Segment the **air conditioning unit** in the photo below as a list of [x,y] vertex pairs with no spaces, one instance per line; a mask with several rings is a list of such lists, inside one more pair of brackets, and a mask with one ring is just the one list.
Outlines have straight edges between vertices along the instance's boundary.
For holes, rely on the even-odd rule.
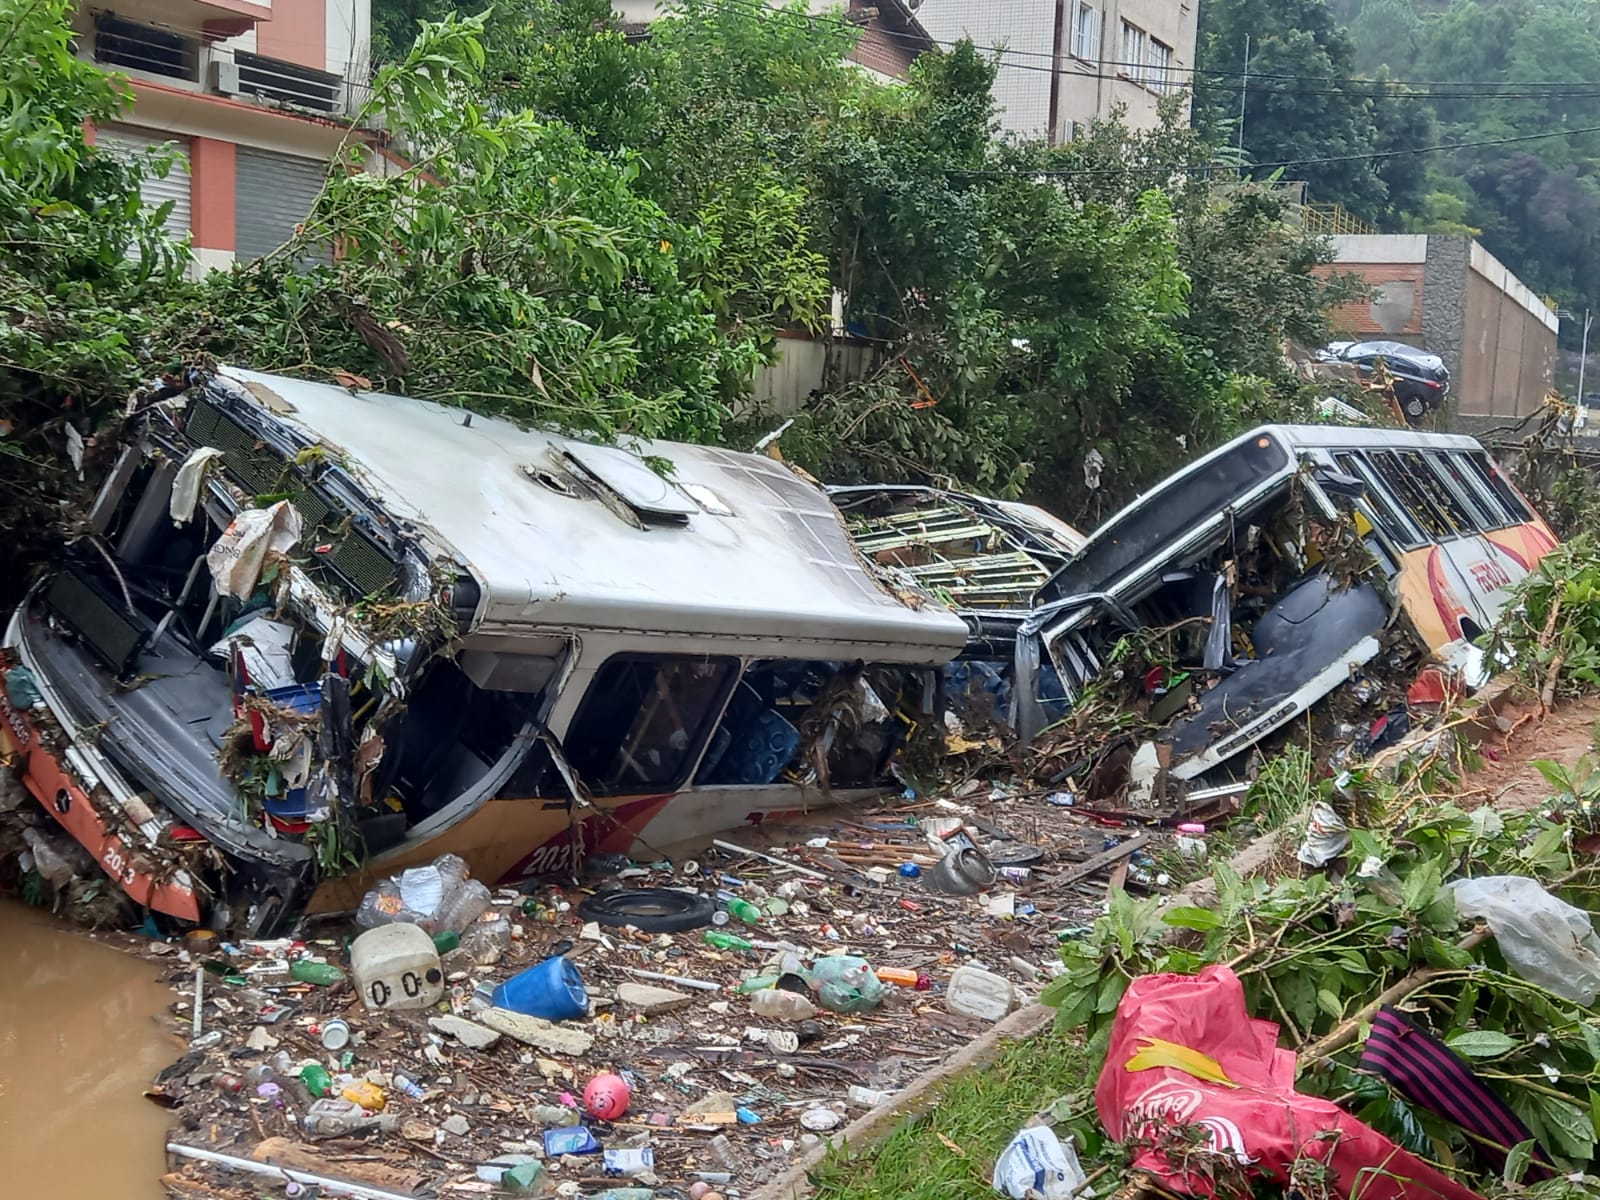
[[238,95],[240,91],[240,82],[239,67],[235,61],[218,59],[210,63],[210,91],[222,95]]

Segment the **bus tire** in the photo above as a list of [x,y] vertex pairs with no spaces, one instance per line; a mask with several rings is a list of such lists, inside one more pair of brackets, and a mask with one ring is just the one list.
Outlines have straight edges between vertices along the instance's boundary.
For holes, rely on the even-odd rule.
[[619,889],[598,893],[585,899],[578,907],[580,918],[611,927],[631,926],[644,932],[667,933],[687,931],[711,924],[715,905],[709,897],[663,888]]

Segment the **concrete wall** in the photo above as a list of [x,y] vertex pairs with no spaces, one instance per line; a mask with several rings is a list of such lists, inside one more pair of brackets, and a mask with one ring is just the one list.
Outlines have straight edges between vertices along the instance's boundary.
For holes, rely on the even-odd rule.
[[[1005,129],[1029,136],[1043,136],[1047,133],[1051,85],[1050,67],[1055,49],[1057,0],[989,0],[981,4],[965,0],[924,0],[917,17],[932,37],[944,43],[969,38],[983,51],[1001,51],[1005,53],[992,90]],[[1067,69],[1080,71],[1097,69],[1075,61]]]
[[1552,309],[1471,238],[1430,235],[1345,235],[1332,238],[1336,270],[1357,273],[1374,289],[1373,297],[1338,307],[1330,316],[1337,336],[1362,340],[1391,339],[1415,345],[1441,357],[1451,372],[1451,407],[1468,423],[1486,418],[1521,417],[1536,410],[1552,383],[1558,322]]

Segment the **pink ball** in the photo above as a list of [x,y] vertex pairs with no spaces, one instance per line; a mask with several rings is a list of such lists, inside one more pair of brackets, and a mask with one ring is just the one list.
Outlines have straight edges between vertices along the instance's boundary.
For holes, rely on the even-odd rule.
[[591,1115],[603,1120],[616,1120],[627,1112],[631,1096],[630,1090],[626,1082],[615,1073],[603,1073],[590,1080],[584,1091],[584,1106]]

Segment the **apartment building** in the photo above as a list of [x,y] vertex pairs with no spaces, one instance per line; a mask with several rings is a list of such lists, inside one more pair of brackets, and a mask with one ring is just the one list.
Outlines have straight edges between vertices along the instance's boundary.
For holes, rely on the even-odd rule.
[[119,121],[90,131],[97,147],[112,149],[174,144],[181,160],[165,178],[145,183],[147,203],[173,202],[167,225],[175,236],[191,235],[197,271],[260,258],[282,244],[306,217],[325,177],[327,163],[347,136],[369,79],[370,0],[122,0],[114,10],[86,0],[74,18],[81,55],[130,79],[135,101]]
[[1001,54],[994,94],[1006,130],[1058,142],[1071,140],[1077,128],[1122,108],[1125,122],[1134,129],[1154,126],[1162,98],[1186,88],[1195,58],[1197,0],[924,0],[915,12],[924,29],[940,43],[967,37],[980,47]]
[[[915,11],[923,0],[810,0],[809,9],[815,15],[837,8],[844,8],[847,18],[860,28],[860,38],[847,60],[885,81],[904,80],[914,59],[934,45],[928,33],[919,22]],[[613,0],[613,9],[625,29],[640,35],[646,34],[649,25],[669,8],[668,0]],[[728,0],[734,4],[748,7],[764,0]],[[775,7],[782,0],[765,0]]]

